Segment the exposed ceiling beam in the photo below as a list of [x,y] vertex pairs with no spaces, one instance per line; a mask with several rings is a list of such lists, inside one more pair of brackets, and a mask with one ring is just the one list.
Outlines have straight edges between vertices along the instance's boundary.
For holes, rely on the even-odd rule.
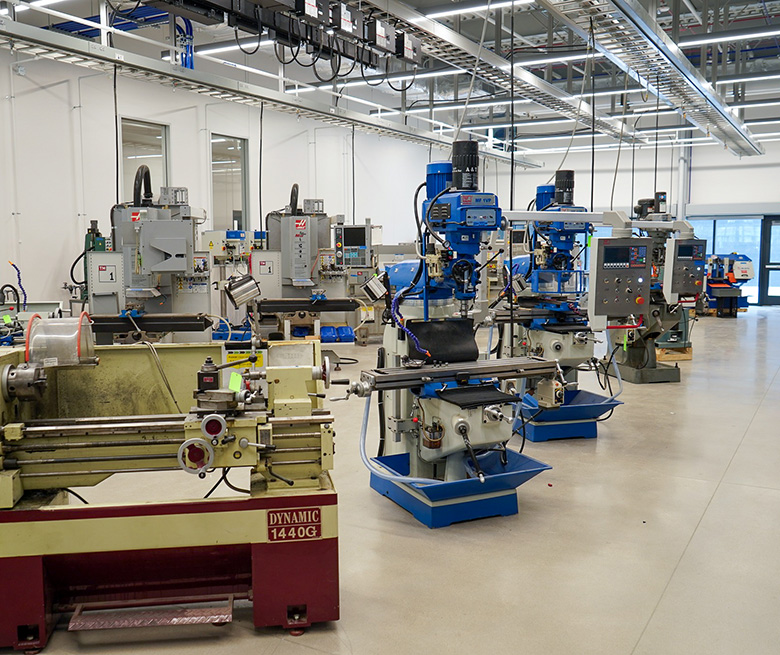
[[538,0],[549,12],[585,39],[589,39],[589,31],[593,30],[596,48],[603,53],[619,68],[656,92],[666,103],[685,114],[686,118],[707,133],[711,134],[737,155],[744,156],[763,154],[764,150],[754,139],[744,123],[694,67],[690,63],[682,51],[639,3],[634,0]]

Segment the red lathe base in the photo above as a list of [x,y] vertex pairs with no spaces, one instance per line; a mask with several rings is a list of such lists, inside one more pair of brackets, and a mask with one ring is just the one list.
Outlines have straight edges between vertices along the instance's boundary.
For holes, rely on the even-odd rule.
[[337,512],[335,491],[318,492],[284,496],[127,506],[50,507],[0,511],[0,646],[29,651],[44,648],[55,623],[53,614],[83,606],[83,610],[162,605],[224,600],[230,597],[252,599],[255,627],[279,626],[292,630],[339,618]]

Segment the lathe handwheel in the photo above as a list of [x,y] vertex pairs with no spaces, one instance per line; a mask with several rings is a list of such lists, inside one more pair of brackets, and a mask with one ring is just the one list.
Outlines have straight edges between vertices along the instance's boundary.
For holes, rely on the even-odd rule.
[[188,473],[199,474],[212,467],[215,458],[214,451],[210,443],[200,438],[191,438],[182,443],[179,448],[177,454],[177,460],[181,468]]

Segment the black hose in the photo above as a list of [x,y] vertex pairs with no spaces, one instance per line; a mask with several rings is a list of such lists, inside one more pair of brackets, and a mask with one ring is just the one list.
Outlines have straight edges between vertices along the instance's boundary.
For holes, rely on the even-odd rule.
[[15,299],[15,304],[20,306],[21,302],[19,291],[13,285],[9,284],[3,284],[0,288],[0,301],[5,305],[5,290],[9,289],[13,292]]
[[[75,285],[82,285],[86,284],[86,279],[80,282],[75,279],[74,271],[78,263],[81,259],[85,257],[87,251],[91,251],[94,250],[94,245],[88,249],[83,250],[79,256],[75,259],[70,268],[70,278]],[[2,289],[0,287],[0,292]]]
[[[380,391],[377,395],[377,404],[379,419],[379,443],[377,457],[381,457],[384,455],[386,431],[385,420],[384,393]],[[386,352],[384,347],[379,347],[377,354],[377,368],[380,369],[386,367]]]
[[434,197],[429,205],[424,217],[424,222],[427,228],[433,237],[440,242],[445,249],[449,249],[450,244],[434,231],[433,230],[430,224],[430,215],[433,207],[441,196],[450,191],[449,187],[446,187]]
[[418,208],[418,201],[419,193],[427,184],[427,182],[422,182],[417,188],[414,195],[414,215],[419,239],[421,248],[423,247],[423,239],[422,226],[419,215]]
[[292,214],[296,216],[298,203],[299,193],[299,185],[296,183],[294,183],[291,188],[290,201],[290,206]]
[[[150,170],[147,165],[143,164],[136,170],[133,187],[133,206],[138,207],[151,204],[151,200],[153,196]],[[141,192],[142,184],[144,189],[143,202],[141,196]]]

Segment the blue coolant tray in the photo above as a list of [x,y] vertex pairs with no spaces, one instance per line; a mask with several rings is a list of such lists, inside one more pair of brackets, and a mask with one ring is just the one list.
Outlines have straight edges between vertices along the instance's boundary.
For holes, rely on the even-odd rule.
[[573,421],[592,420],[596,419],[623,402],[615,399],[610,400],[605,396],[583,390],[566,390],[563,405],[556,409],[539,411],[538,401],[533,396],[526,394],[523,398],[521,410],[526,420],[533,418],[534,423],[555,422],[559,423]]
[[[522,454],[507,449],[507,466],[502,465],[499,452],[491,452],[479,457],[479,462],[485,475],[485,483],[480,483],[468,458],[463,459],[468,473],[476,477],[455,481],[426,484],[413,483],[408,485],[433,502],[486,494],[514,489],[544,471],[553,467]],[[402,476],[408,476],[410,472],[409,453],[372,458],[373,462],[392,473]]]

